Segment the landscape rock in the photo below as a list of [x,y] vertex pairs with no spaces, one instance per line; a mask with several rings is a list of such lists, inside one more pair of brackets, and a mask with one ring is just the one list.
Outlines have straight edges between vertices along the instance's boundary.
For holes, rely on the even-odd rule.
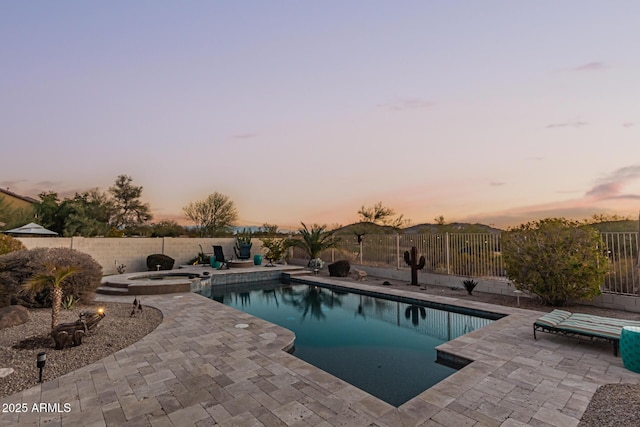
[[30,317],[29,310],[21,305],[12,305],[0,309],[0,330],[11,327],[20,325],[27,322]]
[[13,373],[15,369],[11,368],[0,368],[0,378],[3,378]]
[[349,261],[345,260],[339,260],[329,265],[328,264],[329,275],[335,277],[348,277],[350,269],[350,265]]

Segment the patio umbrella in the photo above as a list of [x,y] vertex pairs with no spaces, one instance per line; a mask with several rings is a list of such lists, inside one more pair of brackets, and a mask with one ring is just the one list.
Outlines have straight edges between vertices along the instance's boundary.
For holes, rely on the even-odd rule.
[[45,236],[51,236],[58,235],[58,233],[47,229],[40,225],[35,223],[30,223],[23,226],[14,229],[3,231],[4,233],[9,234],[22,235]]

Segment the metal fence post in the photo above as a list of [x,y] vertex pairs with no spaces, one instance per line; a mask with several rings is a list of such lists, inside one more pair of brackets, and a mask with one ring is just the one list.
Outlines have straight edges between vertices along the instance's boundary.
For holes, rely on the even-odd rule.
[[450,269],[450,249],[449,245],[450,243],[450,237],[448,232],[446,232],[445,235],[446,255],[446,261],[447,275],[451,274]]
[[400,234],[398,233],[396,233],[396,251],[397,267],[398,271],[400,268]]

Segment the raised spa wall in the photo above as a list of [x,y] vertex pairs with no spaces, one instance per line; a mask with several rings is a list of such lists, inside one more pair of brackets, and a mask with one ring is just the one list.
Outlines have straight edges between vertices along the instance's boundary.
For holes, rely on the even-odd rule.
[[[205,266],[186,266],[182,268],[160,272],[144,272],[107,276],[103,278],[101,287],[95,291],[100,294],[117,295],[149,295],[188,292],[196,292],[200,293],[214,286],[247,283],[265,281],[281,280],[283,272],[301,272],[306,273],[303,268],[296,266],[277,265],[273,267],[255,266],[250,268],[218,270]],[[183,273],[194,274],[195,278],[179,277],[169,279],[144,281],[138,279],[147,276],[167,274]]]

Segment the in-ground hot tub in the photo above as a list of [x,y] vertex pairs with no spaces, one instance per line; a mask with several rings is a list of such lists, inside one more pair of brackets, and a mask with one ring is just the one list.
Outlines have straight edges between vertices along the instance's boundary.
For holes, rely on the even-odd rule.
[[209,284],[211,279],[208,272],[199,273],[193,272],[180,272],[173,270],[159,271],[116,275],[103,278],[102,285],[98,290],[99,293],[115,295],[147,295],[173,293],[190,292],[196,289],[200,289],[204,284]]

